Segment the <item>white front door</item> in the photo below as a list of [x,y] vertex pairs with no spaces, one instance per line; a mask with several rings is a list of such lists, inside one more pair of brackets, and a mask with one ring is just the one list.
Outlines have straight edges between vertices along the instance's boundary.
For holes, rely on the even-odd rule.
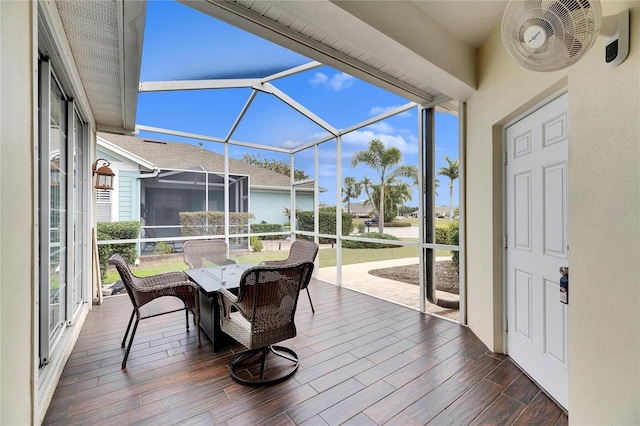
[[505,131],[506,152],[507,246],[507,303],[508,355],[559,403],[568,410],[567,305],[560,301],[560,267],[568,266],[568,229],[567,225],[568,151],[567,94],[564,94],[510,126]]

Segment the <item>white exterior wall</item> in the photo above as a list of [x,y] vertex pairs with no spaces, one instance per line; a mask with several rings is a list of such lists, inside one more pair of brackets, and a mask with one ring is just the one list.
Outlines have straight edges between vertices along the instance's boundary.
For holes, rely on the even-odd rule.
[[34,393],[34,343],[35,339],[33,317],[34,305],[34,264],[33,227],[35,214],[33,178],[36,161],[33,151],[34,141],[34,81],[38,64],[34,62],[34,31],[33,9],[36,3],[19,1],[6,2],[1,1],[0,9],[0,201],[0,425],[32,424]]
[[[37,113],[38,92],[38,2],[26,1],[0,1],[0,243],[0,425],[24,425],[41,423],[60,376],[90,308],[90,303],[85,304],[57,343],[55,353],[47,366],[39,369],[38,350],[38,250],[36,225],[38,218],[38,180],[36,172],[38,167],[38,122]],[[95,135],[92,128],[93,118],[90,111],[83,111],[87,120],[91,123],[86,167],[90,167],[95,149]],[[88,185],[86,197],[93,196],[92,185]],[[60,61],[71,60],[69,55],[60,55]],[[84,239],[90,248],[91,235],[86,235]],[[80,81],[71,76],[72,84],[80,85]],[[88,292],[94,291],[90,283],[85,283]],[[66,40],[59,40],[62,46],[66,45]],[[93,224],[93,216],[87,219]],[[64,32],[54,31],[58,36]]]
[[640,424],[640,216],[640,3],[607,1],[603,5],[603,15],[613,14],[625,8],[631,8],[631,51],[626,61],[615,69],[604,64],[604,39],[600,38],[588,54],[569,69],[548,73],[537,73],[519,68],[503,49],[498,27],[479,52],[479,90],[468,102],[466,170],[468,323],[473,332],[493,351],[503,352],[503,313],[502,182],[502,126],[557,91],[566,88],[569,94],[569,241],[570,248],[569,363],[569,420],[571,424]]

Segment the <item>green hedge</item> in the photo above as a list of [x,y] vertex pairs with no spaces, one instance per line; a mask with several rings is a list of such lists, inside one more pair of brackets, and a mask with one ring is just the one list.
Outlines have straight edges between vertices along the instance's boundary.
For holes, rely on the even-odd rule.
[[[401,247],[396,245],[372,242],[345,240],[341,243],[343,248],[361,249],[361,248],[374,249],[388,248]],[[389,234],[382,234],[375,232],[365,233],[359,236],[365,238],[372,238],[390,240],[399,240],[399,238]]]
[[[459,223],[456,221],[450,223],[447,229],[447,244],[452,245],[459,245]],[[459,251],[452,251],[452,260],[455,268],[458,273],[459,271]]]
[[[218,235],[224,235],[225,217],[224,212],[210,212],[180,212],[179,214],[181,229],[181,234],[184,236]],[[237,213],[229,212],[229,220],[230,234],[237,234],[248,233],[249,220],[255,216],[250,213],[243,212]]]
[[[250,228],[252,233],[261,233],[280,232],[284,232],[283,225],[279,224],[259,223],[261,224],[251,224]],[[264,240],[274,240],[281,239],[284,235],[264,235],[262,236],[258,236],[259,239]]]
[[259,252],[263,250],[263,244],[261,240],[256,236],[251,236],[250,239],[250,245],[254,252]]
[[[137,221],[124,221],[120,222],[103,222],[97,223],[97,241],[111,240],[137,239],[140,231],[140,223]],[[128,263],[133,264],[137,256],[136,243],[125,243],[123,244],[114,244],[98,245],[98,250],[101,278],[105,280],[107,266],[109,257],[114,253],[118,253],[122,255]]]
[[449,230],[447,226],[437,226],[435,229],[435,243],[438,244],[449,244],[448,242],[448,238]]
[[[319,210],[319,233],[323,234],[338,235],[336,231],[336,207],[325,207],[320,209]],[[300,211],[296,213],[298,229],[303,231],[314,232],[314,211]],[[349,235],[353,227],[353,217],[347,212],[342,212],[342,231],[340,235]],[[332,239],[320,238],[320,243],[325,243],[332,242]]]

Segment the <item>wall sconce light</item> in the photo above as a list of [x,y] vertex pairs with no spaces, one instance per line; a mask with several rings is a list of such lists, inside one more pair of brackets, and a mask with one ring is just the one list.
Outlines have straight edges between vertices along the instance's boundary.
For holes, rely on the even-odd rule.
[[[115,175],[113,171],[109,168],[110,162],[104,159],[99,159],[94,162],[92,170],[94,176],[95,174],[96,176],[95,188],[98,189],[113,190],[113,178]],[[98,168],[98,162],[102,161],[103,165]]]
[[60,159],[59,155],[57,155],[51,159],[50,164],[50,185],[53,187],[60,187]]

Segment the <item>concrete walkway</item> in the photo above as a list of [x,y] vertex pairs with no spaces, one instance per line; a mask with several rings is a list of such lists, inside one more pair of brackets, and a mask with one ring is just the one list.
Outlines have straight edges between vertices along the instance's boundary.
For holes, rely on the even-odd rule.
[[[343,287],[419,310],[419,286],[392,280],[375,276],[369,273],[370,270],[394,267],[402,268],[404,266],[418,263],[417,257],[348,265],[342,265],[342,283]],[[448,309],[426,302],[426,311],[430,313],[453,319],[458,319],[459,313],[457,309]],[[326,282],[336,284],[337,278],[337,266],[318,268],[316,278]],[[437,290],[437,298],[449,300],[456,299],[458,295],[451,295]]]
[[[369,270],[393,267],[401,267],[418,263],[417,257],[348,265],[342,265],[342,283],[343,287],[419,310],[419,286],[382,278],[369,274]],[[410,227],[385,227],[385,232],[401,238],[418,238],[418,226]],[[426,302],[426,312],[457,320],[459,316],[459,309],[449,309]],[[329,267],[319,268],[315,276],[318,279],[333,284],[337,284],[337,267]],[[275,250],[288,251],[291,243],[289,239],[285,240],[263,240],[264,250]],[[455,303],[460,299],[457,295],[436,291],[437,299]],[[321,245],[320,250],[324,247],[329,248],[331,244]]]

